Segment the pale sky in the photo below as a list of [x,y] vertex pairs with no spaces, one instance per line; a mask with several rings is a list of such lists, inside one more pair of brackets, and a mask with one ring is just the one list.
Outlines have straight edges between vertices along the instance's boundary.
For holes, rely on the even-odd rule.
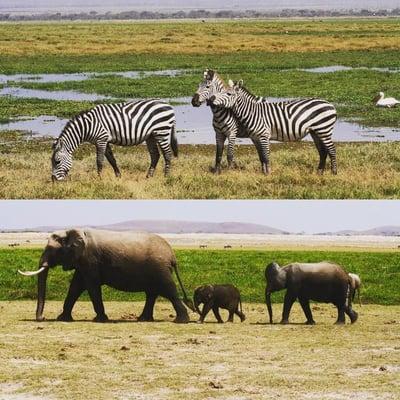
[[275,200],[228,200],[223,201],[219,200],[155,200],[149,201],[131,200],[119,200],[82,201],[56,200],[12,201],[2,200],[0,204],[0,229],[12,229],[29,228],[46,225],[46,226],[101,225],[137,219],[202,221],[215,222],[234,222],[257,223],[292,232],[300,232],[313,233],[348,229],[363,230],[385,225],[400,225],[400,201],[380,201],[340,200],[336,201],[324,200],[307,201]]

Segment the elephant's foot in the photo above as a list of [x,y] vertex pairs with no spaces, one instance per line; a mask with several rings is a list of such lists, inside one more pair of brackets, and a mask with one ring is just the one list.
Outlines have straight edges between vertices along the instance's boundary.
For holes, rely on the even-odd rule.
[[352,324],[356,322],[358,318],[358,313],[354,311],[350,315],[351,322]]
[[[223,324],[224,323],[223,320],[217,320],[217,321],[219,324]],[[229,318],[227,322],[233,322],[233,320],[229,320]]]
[[197,322],[198,324],[202,324],[204,321],[201,319],[200,318]]
[[185,315],[177,316],[174,320],[173,322],[176,323],[186,323],[190,322],[189,316],[187,314]]
[[345,323],[345,321],[343,320],[337,320],[335,323],[335,325],[344,325]]
[[241,322],[244,322],[246,318],[244,314],[242,314],[238,317],[240,317]]
[[152,315],[146,315],[142,314],[138,317],[137,321],[140,322],[154,322],[154,319]]
[[280,322],[280,324],[285,325],[285,324],[289,324],[289,320],[287,319],[282,319]]
[[313,320],[307,320],[305,323],[305,325],[314,325],[317,323]]
[[67,313],[60,313],[62,314],[58,315],[57,320],[58,321],[68,322],[72,322],[73,320],[72,315]]
[[95,315],[97,316],[93,319],[93,323],[94,322],[104,323],[109,321],[108,316],[105,314],[101,315]]

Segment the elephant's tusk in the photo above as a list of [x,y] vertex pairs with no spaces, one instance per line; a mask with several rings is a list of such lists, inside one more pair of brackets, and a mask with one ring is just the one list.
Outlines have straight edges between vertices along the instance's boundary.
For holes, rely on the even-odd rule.
[[42,267],[36,271],[25,271],[25,272],[18,269],[18,273],[25,276],[34,276],[39,274],[45,270],[46,268],[47,267]]

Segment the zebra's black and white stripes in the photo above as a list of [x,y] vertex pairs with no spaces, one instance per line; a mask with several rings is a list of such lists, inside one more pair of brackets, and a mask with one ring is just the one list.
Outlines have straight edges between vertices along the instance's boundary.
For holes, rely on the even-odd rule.
[[175,134],[175,114],[171,105],[159,100],[145,100],[141,101],[112,104],[101,104],[85,112],[79,114],[67,123],[59,137],[53,145],[52,166],[52,180],[64,180],[72,165],[72,154],[82,142],[88,142],[96,145],[97,163],[97,168],[99,175],[102,169],[105,156],[112,166],[117,177],[121,175],[112,151],[111,145],[128,146],[137,145],[145,141],[151,157],[151,164],[147,174],[148,177],[152,177],[160,156],[159,147],[165,160],[165,175],[169,174],[172,151],[176,157],[178,153],[178,145]]
[[282,141],[293,141],[300,140],[308,134],[311,134],[320,156],[320,160],[318,168],[321,173],[325,168],[327,155],[330,155],[332,173],[336,174],[337,170],[335,145],[332,141],[332,131],[337,118],[337,114],[334,106],[326,101],[318,99],[303,99],[285,102],[271,103],[266,101],[262,101],[245,89],[241,81],[235,85],[231,82],[228,88],[210,97],[210,103],[215,106],[230,109],[241,124],[251,139],[260,143],[257,148],[262,166],[263,172],[268,173],[269,167],[269,153],[270,139]]

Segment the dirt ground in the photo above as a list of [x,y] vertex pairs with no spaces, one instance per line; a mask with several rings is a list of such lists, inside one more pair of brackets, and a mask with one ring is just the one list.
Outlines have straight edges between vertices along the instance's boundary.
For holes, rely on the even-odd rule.
[[[347,249],[389,250],[398,249],[400,244],[400,238],[395,236],[377,236],[359,235],[347,236],[325,235],[308,235],[310,234],[298,235],[294,234],[290,235],[242,234],[218,234],[204,233],[178,234],[170,233],[168,234],[161,234],[173,247],[182,248],[197,248],[205,246],[208,248],[232,248],[287,249],[317,248],[321,250],[328,247],[331,250],[335,248],[342,249],[349,248]],[[6,233],[0,233],[0,247],[41,247],[45,246],[49,233],[43,232],[14,232]]]
[[[204,324],[179,325],[172,323],[173,309],[168,302],[157,302],[154,323],[136,323],[135,318],[141,311],[143,303],[111,302],[106,304],[106,310],[113,323],[103,324],[90,322],[94,315],[89,301],[76,304],[75,323],[64,323],[53,321],[63,306],[60,302],[49,302],[45,308],[46,321],[40,324],[34,321],[35,301],[0,302],[0,399],[22,400],[83,399],[227,399],[232,400],[257,399],[379,400],[400,399],[400,306],[355,306],[360,318],[354,325],[335,326],[336,311],[333,306],[317,304],[312,307],[317,325],[311,327],[302,324],[304,317],[298,304],[294,305],[290,325],[267,325],[265,304],[243,304],[247,319],[243,324],[237,320],[232,324],[216,324],[211,313]],[[274,320],[278,322],[283,305],[274,304]],[[191,313],[191,318],[194,322],[198,317]]]

